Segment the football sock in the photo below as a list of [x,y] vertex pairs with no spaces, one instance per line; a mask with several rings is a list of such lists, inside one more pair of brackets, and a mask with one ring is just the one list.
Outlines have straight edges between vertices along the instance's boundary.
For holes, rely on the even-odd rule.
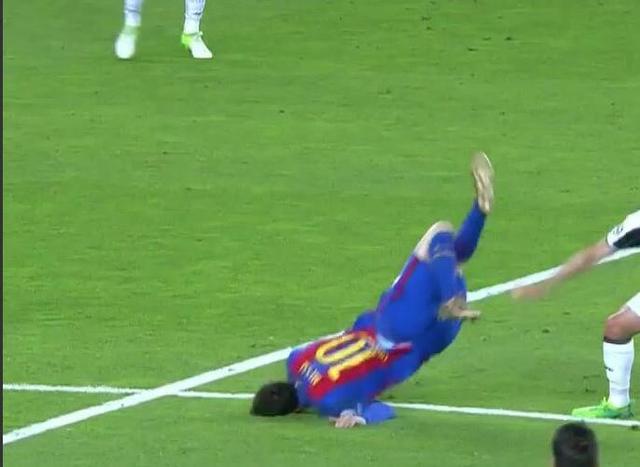
[[200,30],[200,21],[202,17],[206,2],[206,0],[185,0],[185,17],[183,33],[186,34],[197,34]]
[[142,8],[143,0],[125,0],[124,5],[125,26],[134,27],[139,27],[141,23],[141,12]]
[[481,210],[476,199],[474,201],[473,206],[461,226],[456,235],[454,247],[458,262],[465,262],[472,256],[476,249],[485,223],[486,216]]
[[608,400],[614,407],[622,407],[627,406],[630,402],[629,392],[632,367],[634,359],[634,342],[633,339],[628,342],[623,344],[619,344],[607,342],[603,342],[603,352],[606,374],[609,381],[609,396]]

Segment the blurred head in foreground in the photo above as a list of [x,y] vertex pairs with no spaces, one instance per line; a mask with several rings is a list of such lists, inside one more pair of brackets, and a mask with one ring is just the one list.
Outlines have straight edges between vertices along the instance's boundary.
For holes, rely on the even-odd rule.
[[563,425],[557,429],[554,435],[552,443],[553,457],[553,467],[598,467],[598,447],[596,438],[594,432],[583,423],[577,423],[574,422]]

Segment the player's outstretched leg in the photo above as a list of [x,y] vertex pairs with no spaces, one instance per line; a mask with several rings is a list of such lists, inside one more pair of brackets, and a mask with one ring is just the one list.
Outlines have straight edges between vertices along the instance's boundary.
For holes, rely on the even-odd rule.
[[456,234],[454,246],[457,260],[460,264],[469,260],[475,251],[477,247],[485,222],[486,216],[479,206],[478,201],[474,199],[474,203],[461,226]]
[[206,0],[185,0],[185,19],[183,31],[181,38],[181,42],[184,47],[189,50],[192,56],[197,59],[211,59],[214,55],[204,42],[200,28],[200,22],[205,8]]
[[143,0],[125,0],[124,5],[124,26],[115,42],[115,53],[118,58],[125,60],[133,58],[136,51],[136,46],[141,20],[141,12]]
[[640,333],[640,294],[637,294],[623,309],[608,318],[605,325],[603,352],[606,374],[609,381],[609,397],[604,399],[599,405],[574,409],[572,415],[583,418],[628,418],[633,416],[632,410],[633,402],[630,398],[630,387],[631,375],[634,358],[634,347],[633,336]]
[[471,172],[474,180],[474,184],[476,192],[476,198],[472,207],[457,233],[455,240],[455,249],[457,261],[461,263],[466,261],[471,258],[477,247],[485,222],[486,216],[491,210],[493,204],[494,194],[493,185],[494,171],[490,162],[486,154],[480,152],[473,155],[471,166]]

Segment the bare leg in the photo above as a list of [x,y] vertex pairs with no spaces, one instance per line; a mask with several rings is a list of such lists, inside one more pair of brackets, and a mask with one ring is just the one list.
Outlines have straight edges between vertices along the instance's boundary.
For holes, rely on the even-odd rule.
[[634,358],[634,349],[633,336],[640,332],[640,292],[626,304],[621,310],[607,318],[605,325],[603,348],[603,354],[607,377],[609,381],[609,398],[603,400],[599,405],[577,408],[572,411],[572,415],[581,418],[628,418],[633,416],[631,403],[629,395],[631,372]]
[[[626,305],[616,313],[607,318],[605,325],[603,348],[603,352],[606,374],[609,381],[609,396],[608,400],[614,407],[624,407],[630,403],[630,395],[629,395],[631,374],[634,358],[634,347],[633,336],[640,333],[640,315],[633,310],[630,305]],[[640,293],[634,298],[640,301]]]

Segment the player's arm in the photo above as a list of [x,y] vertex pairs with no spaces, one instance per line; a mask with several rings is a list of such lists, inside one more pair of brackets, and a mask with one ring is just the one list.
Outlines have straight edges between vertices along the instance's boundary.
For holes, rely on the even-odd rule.
[[559,271],[547,281],[548,286],[553,286],[569,279],[576,275],[589,269],[606,257],[611,254],[614,250],[604,239],[583,249],[576,253],[560,267]]
[[545,294],[552,287],[590,268],[615,251],[621,249],[632,248],[640,246],[640,209],[625,218],[623,222],[610,230],[604,239],[576,253],[549,279],[541,283],[516,289],[512,294],[515,298],[537,298]]
[[365,406],[360,406],[356,409],[342,411],[339,417],[330,417],[330,420],[336,428],[352,428],[361,425],[371,425],[378,424],[391,419],[395,418],[395,410],[387,404],[377,401],[375,401]]
[[551,278],[539,283],[515,289],[513,293],[514,298],[537,298],[543,296],[553,287],[589,269],[613,252],[615,248],[609,245],[610,244],[604,239],[579,251],[570,257]]

